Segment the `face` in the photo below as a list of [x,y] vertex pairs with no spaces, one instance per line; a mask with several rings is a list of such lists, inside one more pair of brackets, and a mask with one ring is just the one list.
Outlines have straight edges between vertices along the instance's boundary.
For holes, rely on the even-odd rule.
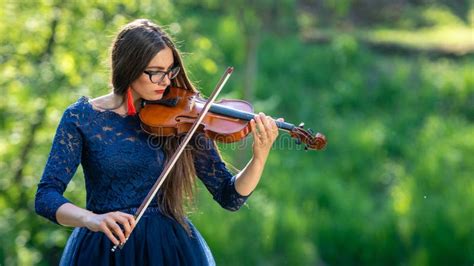
[[[132,82],[131,87],[135,94],[135,99],[140,98],[147,100],[157,100],[161,99],[165,90],[170,84],[170,80],[167,74],[162,81],[158,84],[152,83],[150,80],[149,75],[142,73],[139,78]],[[174,60],[172,51],[169,47],[165,47],[165,48],[158,52],[150,62],[145,70],[146,71],[167,71],[172,68],[174,64]]]

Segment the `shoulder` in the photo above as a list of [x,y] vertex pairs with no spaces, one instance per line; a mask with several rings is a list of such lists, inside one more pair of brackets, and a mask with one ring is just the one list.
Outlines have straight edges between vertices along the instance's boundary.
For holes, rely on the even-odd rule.
[[87,123],[90,119],[91,113],[91,107],[89,102],[89,98],[85,96],[81,96],[81,97],[71,104],[66,108],[61,119],[63,123],[66,122],[71,122],[78,126],[81,124]]
[[113,104],[111,94],[106,94],[108,95],[104,95],[91,99],[89,99],[89,103],[95,108],[100,109],[104,109],[111,108],[111,107]]
[[90,100],[87,96],[80,96],[76,101],[68,106],[65,110],[65,114],[71,114],[83,112],[87,111],[88,108],[89,110]]
[[104,95],[89,100],[89,103],[94,110],[102,112],[103,111],[112,111],[117,113],[121,115],[122,113],[126,111],[123,106],[124,101],[123,97],[110,93],[108,94]]

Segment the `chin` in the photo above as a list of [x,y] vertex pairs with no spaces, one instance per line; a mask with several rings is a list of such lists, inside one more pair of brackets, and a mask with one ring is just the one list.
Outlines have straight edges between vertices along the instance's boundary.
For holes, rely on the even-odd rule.
[[142,97],[142,99],[149,101],[152,101],[159,100],[163,98],[163,94],[159,94],[161,95],[151,95],[146,97]]

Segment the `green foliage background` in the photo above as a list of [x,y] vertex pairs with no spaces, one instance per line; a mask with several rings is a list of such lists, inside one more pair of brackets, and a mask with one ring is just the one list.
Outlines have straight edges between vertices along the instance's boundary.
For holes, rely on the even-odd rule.
[[[221,209],[200,184],[196,211],[189,215],[208,242],[219,265],[474,265],[474,59],[472,55],[474,12],[469,2],[429,1],[293,1],[237,1],[224,5],[221,1],[207,0],[198,4],[193,1],[17,1],[1,0],[0,7],[0,121],[0,265],[56,265],[71,229],[54,225],[34,213],[34,194],[50,149],[56,126],[64,109],[83,95],[97,97],[108,92],[108,48],[114,35],[122,25],[136,18],[145,17],[165,26],[178,42],[193,80],[207,96],[226,65],[233,65],[236,69],[221,97],[244,98],[253,102],[255,109],[296,124],[301,121],[328,137],[328,148],[322,152],[304,151],[282,132],[269,159],[261,182],[245,207],[235,214]],[[221,145],[225,158],[237,167],[243,167],[250,157],[250,140],[237,145]],[[84,206],[85,193],[82,172],[79,168],[65,195],[79,206]],[[407,46],[417,52],[409,54],[380,52],[366,43],[371,42]],[[460,56],[432,56],[430,50],[435,48],[464,50]],[[324,42],[308,41],[309,36],[323,36]],[[365,5],[381,12],[364,13],[361,9]],[[396,14],[392,7],[393,3],[403,4]]]

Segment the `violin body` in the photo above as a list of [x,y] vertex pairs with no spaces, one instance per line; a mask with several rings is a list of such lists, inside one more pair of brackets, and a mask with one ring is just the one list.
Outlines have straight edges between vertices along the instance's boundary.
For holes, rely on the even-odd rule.
[[[199,94],[182,88],[172,87],[162,100],[151,102],[146,102],[139,114],[140,121],[148,121],[142,124],[142,128],[148,133],[161,136],[172,136],[187,133],[199,115],[206,101],[199,96]],[[236,142],[241,140],[247,136],[251,131],[249,122],[240,119],[209,112],[205,117],[198,130],[205,133],[209,138],[226,143]],[[215,104],[227,107],[248,112],[253,112],[253,108],[248,102],[241,100],[235,100],[225,99]]]
[[[198,93],[181,88],[173,87],[169,87],[161,100],[153,101],[143,101],[139,116],[143,130],[150,134],[161,136],[177,136],[188,132],[191,128],[198,117],[206,102]],[[236,142],[241,140],[247,136],[251,131],[250,124],[250,120],[254,118],[253,108],[251,104],[243,100],[225,99],[212,104],[208,112],[199,126],[198,130],[205,133],[208,137],[217,141],[227,143]],[[303,129],[303,122],[298,126],[284,122],[276,121],[277,126],[281,129],[288,131],[293,138],[297,139],[297,143],[304,143],[306,149],[322,149],[326,144],[326,138],[320,133],[313,135],[311,131]]]

